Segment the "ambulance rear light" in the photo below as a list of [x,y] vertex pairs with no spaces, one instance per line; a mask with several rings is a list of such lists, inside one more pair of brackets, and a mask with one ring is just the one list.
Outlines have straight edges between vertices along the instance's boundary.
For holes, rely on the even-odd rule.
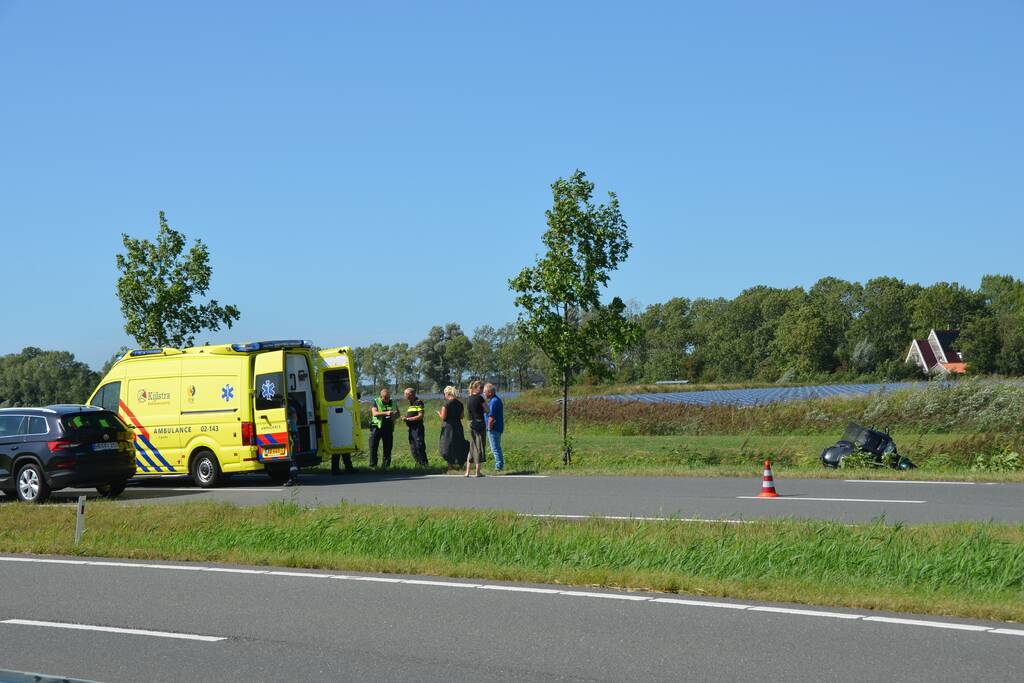
[[255,427],[255,423],[251,422],[243,422],[241,424],[242,446],[256,446]]

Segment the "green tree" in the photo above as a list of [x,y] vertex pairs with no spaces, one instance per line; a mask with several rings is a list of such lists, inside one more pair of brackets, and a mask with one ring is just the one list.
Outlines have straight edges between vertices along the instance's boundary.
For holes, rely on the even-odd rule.
[[1002,335],[998,319],[991,316],[982,316],[968,322],[963,328],[957,340],[957,344],[964,358],[968,363],[968,369],[971,374],[978,373],[984,374],[997,372],[998,368],[999,355],[1002,347]]
[[694,335],[690,316],[692,305],[691,300],[676,297],[665,302],[648,306],[639,317],[639,324],[643,331],[643,337],[640,342],[637,361],[642,367],[643,380],[650,381],[681,379],[691,379],[686,361],[694,345]]
[[864,287],[862,314],[853,322],[847,334],[848,342],[854,347],[864,339],[873,346],[876,364],[872,371],[891,361],[901,363],[912,338],[911,314],[917,296],[921,289],[919,285],[910,285],[899,279],[891,277],[879,277],[868,281]]
[[471,341],[470,360],[469,366],[472,374],[484,380],[494,380],[500,371],[497,349],[498,335],[496,330],[491,325],[482,325],[474,330]]
[[513,379],[517,387],[522,390],[528,386],[528,379],[531,369],[531,363],[535,350],[520,332],[517,325],[510,323],[503,326],[497,331],[496,352],[497,358],[508,387],[512,387]]
[[969,319],[981,312],[984,307],[984,296],[955,282],[939,282],[920,290],[914,301],[911,322],[914,336],[923,338],[933,329],[961,329]]
[[449,323],[444,326],[434,326],[428,332],[427,337],[415,346],[415,352],[419,359],[421,372],[437,389],[461,381],[461,376],[453,378],[453,372],[463,373],[468,366],[471,343],[457,323]]
[[781,362],[801,376],[806,376],[831,370],[835,362],[835,351],[826,321],[820,310],[809,303],[802,306],[791,308],[781,317],[776,344],[777,351],[781,356]]
[[0,406],[43,406],[52,404],[69,403],[77,404],[84,403],[101,378],[84,363],[76,360],[72,353],[64,351],[47,351],[34,347],[27,347],[19,353],[0,356]]
[[579,169],[568,180],[559,178],[552,184],[553,206],[546,212],[547,228],[541,239],[547,251],[531,267],[527,267],[508,282],[516,294],[515,303],[520,310],[519,323],[524,335],[551,360],[561,376],[562,396],[561,434],[563,447],[563,461],[567,464],[572,460],[568,429],[568,394],[572,377],[582,369],[586,369],[610,347],[615,351],[627,348],[640,332],[624,315],[626,305],[617,296],[608,304],[601,303],[601,292],[607,285],[611,274],[627,257],[631,245],[627,236],[627,225],[621,213],[616,195],[610,192],[608,204],[595,205],[592,201],[594,186]]
[[221,306],[215,298],[202,304],[195,301],[196,297],[205,297],[210,287],[212,268],[209,262],[209,250],[201,240],[197,240],[185,255],[186,236],[169,227],[162,210],[159,214],[159,228],[155,242],[122,235],[125,253],[116,255],[116,264],[120,274],[116,289],[125,321],[125,331],[143,347],[179,347],[193,345],[195,333],[205,330],[218,330],[222,324],[230,328],[240,317],[240,311],[233,305]]
[[452,377],[456,386],[461,386],[469,369],[471,361],[472,343],[469,337],[463,333],[460,327],[456,325],[457,331],[453,331],[445,347],[444,354],[446,363],[451,370]]
[[390,345],[387,354],[388,371],[394,383],[394,393],[397,397],[406,385],[417,385],[416,368],[416,356],[409,344],[403,342]]
[[359,363],[363,378],[369,381],[369,389],[372,394],[379,392],[386,384],[388,378],[389,360],[389,347],[380,343],[374,343],[360,349],[360,359]]

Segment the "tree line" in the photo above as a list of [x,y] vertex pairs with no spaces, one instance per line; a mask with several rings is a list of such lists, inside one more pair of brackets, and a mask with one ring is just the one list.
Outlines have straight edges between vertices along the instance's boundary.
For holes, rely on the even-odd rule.
[[[892,277],[877,277],[862,283],[826,276],[807,289],[754,286],[731,298],[674,298],[642,308],[634,305],[626,315],[640,329],[636,341],[619,352],[607,351],[579,371],[580,382],[593,383],[652,383],[657,381],[740,382],[895,380],[921,376],[918,367],[903,363],[912,338],[925,338],[931,329],[960,329],[958,344],[972,374],[1024,375],[1024,282],[1010,275],[985,275],[976,290],[950,281],[924,286]],[[508,389],[526,388],[539,383],[556,386],[562,381],[558,369],[512,324],[479,327],[468,336],[456,322],[433,327],[418,344],[375,344],[354,349],[355,362],[365,387],[404,386],[433,389],[479,377]]]

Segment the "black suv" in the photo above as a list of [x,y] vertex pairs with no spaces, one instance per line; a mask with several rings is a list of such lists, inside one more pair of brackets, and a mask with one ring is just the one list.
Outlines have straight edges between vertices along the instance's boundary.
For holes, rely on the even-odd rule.
[[0,491],[26,502],[43,502],[52,491],[68,487],[95,487],[103,496],[116,497],[122,493],[128,479],[134,476],[136,469],[131,430],[115,413],[89,406],[64,405],[45,408],[0,408]]

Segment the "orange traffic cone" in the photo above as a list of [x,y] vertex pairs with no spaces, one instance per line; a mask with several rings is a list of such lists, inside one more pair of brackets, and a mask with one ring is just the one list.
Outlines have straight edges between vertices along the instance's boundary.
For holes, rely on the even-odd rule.
[[773,479],[770,460],[765,460],[762,484],[762,489],[758,497],[765,498],[778,497],[779,495],[776,491]]

